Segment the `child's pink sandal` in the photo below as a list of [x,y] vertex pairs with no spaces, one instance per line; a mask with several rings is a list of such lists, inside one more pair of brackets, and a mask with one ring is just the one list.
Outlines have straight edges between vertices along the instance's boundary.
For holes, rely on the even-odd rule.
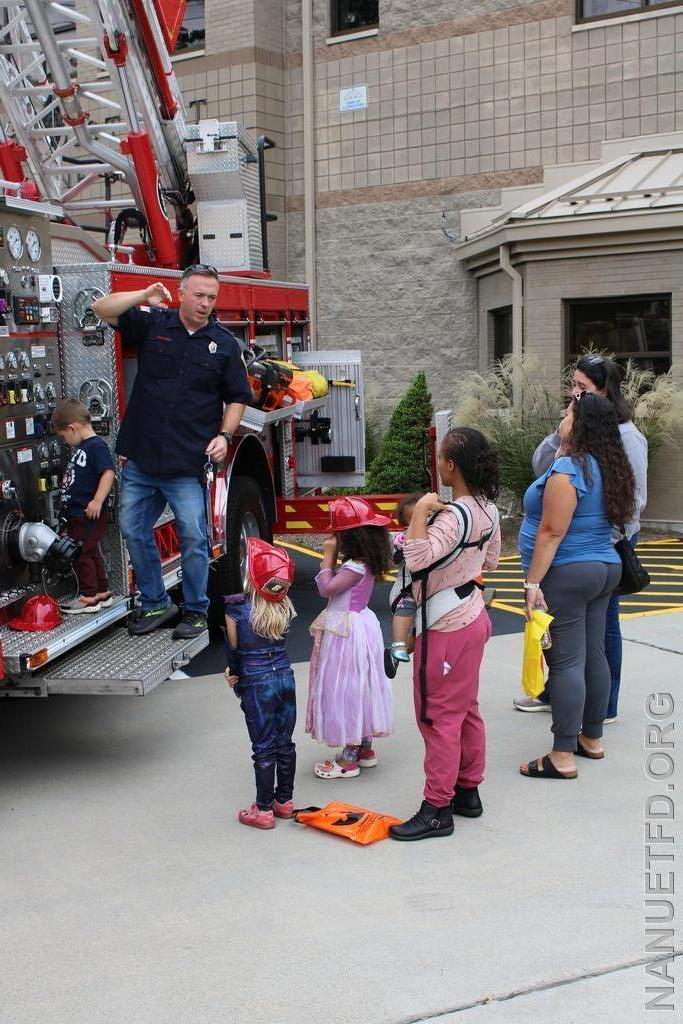
[[261,829],[271,829],[275,827],[274,815],[272,809],[264,810],[258,808],[257,804],[253,803],[250,808],[240,810],[238,815],[239,823]]
[[357,777],[360,773],[360,768],[357,762],[351,762],[347,764],[340,764],[336,759],[315,763],[314,770],[316,776],[322,779],[348,778]]

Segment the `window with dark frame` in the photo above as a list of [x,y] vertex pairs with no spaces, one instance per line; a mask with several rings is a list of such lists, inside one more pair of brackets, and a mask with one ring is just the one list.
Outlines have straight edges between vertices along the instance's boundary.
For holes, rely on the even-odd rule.
[[631,358],[640,369],[652,370],[657,374],[666,373],[671,367],[671,294],[632,297],[621,297],[580,300],[568,300],[568,353],[570,361],[587,350],[592,349],[613,353],[615,360],[622,366]]
[[579,22],[605,19],[642,13],[655,9],[683,6],[683,0],[576,0],[576,17]]
[[195,50],[205,48],[205,0],[188,0],[186,7],[183,23],[179,33],[177,42],[175,47],[174,54],[186,53]]
[[492,341],[492,353],[494,362],[500,361],[507,355],[512,354],[513,349],[512,328],[512,305],[491,311]]
[[331,35],[344,35],[379,27],[379,0],[331,0]]

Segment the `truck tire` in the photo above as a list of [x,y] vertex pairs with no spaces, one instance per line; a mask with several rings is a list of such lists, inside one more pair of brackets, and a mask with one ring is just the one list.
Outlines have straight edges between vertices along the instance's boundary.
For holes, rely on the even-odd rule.
[[226,514],[227,552],[210,567],[209,592],[210,602],[209,624],[213,632],[222,629],[224,622],[223,595],[242,592],[246,581],[246,544],[248,537],[258,537],[269,542],[272,540],[272,531],[266,515],[263,498],[256,482],[249,477],[239,476],[231,480]]

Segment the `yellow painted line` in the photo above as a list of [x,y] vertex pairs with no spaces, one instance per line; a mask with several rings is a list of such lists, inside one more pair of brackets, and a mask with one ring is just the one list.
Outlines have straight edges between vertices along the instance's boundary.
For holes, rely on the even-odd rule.
[[276,540],[277,545],[314,557],[322,561],[322,553],[293,543],[280,540]]
[[683,543],[682,541],[676,538],[671,538],[669,539],[650,540],[642,541],[638,541],[637,548],[644,547],[669,546]]
[[515,614],[524,616],[524,610],[522,609],[494,599],[490,606],[497,609],[502,610]]
[[655,608],[659,607],[666,608],[670,610],[678,610],[683,609],[683,604],[675,604],[668,602],[661,604],[651,601],[625,601],[621,598],[620,603],[620,607],[650,607]]
[[683,604],[679,604],[669,608],[658,608],[653,611],[627,611],[619,618],[646,618],[650,615],[670,615],[675,611],[683,611]]
[[305,532],[312,528],[309,522],[303,521],[286,521],[286,527],[291,530]]

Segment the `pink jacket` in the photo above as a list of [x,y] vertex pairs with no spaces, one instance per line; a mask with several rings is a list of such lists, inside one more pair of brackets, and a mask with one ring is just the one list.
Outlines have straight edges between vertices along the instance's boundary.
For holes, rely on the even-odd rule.
[[[481,551],[476,547],[464,549],[451,564],[431,572],[428,583],[428,596],[447,587],[455,587],[478,577],[485,570],[491,570],[497,566],[501,547],[501,535],[499,526]],[[454,549],[461,535],[460,518],[448,513],[441,513],[428,528],[428,540],[406,540],[403,549],[407,567],[412,572],[425,568]],[[436,622],[431,628],[436,631],[452,631],[462,629],[476,619],[484,607],[483,595],[477,587],[469,600],[464,604]],[[495,508],[492,503],[482,502],[483,508],[472,497],[467,496],[456,499],[468,507],[473,517],[473,527],[470,540],[475,541],[490,530]],[[412,592],[419,606],[421,598],[421,583],[414,583]]]

